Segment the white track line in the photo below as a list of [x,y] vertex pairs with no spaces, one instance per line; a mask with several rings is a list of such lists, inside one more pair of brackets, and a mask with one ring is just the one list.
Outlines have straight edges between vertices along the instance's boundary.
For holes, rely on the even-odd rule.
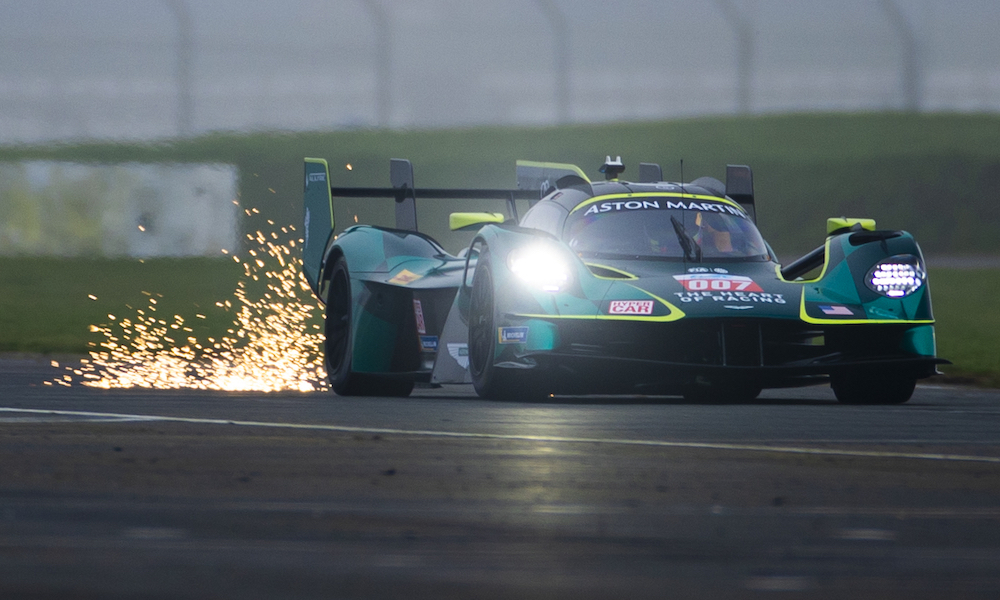
[[889,458],[1000,464],[1000,457],[930,453],[889,452],[785,446],[707,442],[686,442],[654,440],[592,438],[514,434],[501,434],[345,426],[335,425],[250,421],[130,414],[0,407],[0,412],[105,418],[218,425],[227,425],[374,434],[401,435],[461,439],[484,439],[557,443],[574,443],[719,450],[827,456],[874,458]]

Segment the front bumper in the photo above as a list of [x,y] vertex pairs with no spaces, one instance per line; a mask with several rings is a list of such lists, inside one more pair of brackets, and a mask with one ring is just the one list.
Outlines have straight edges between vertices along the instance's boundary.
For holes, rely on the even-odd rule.
[[902,324],[818,326],[791,319],[685,319],[669,323],[531,318],[515,324],[528,329],[524,342],[503,347],[496,363],[498,368],[529,369],[556,380],[562,388],[598,389],[602,391],[625,391],[661,388],[668,391],[679,391],[696,382],[731,382],[737,380],[766,388],[802,386],[825,381],[833,375],[867,372],[881,372],[919,378],[936,374],[936,365],[949,362],[934,356],[933,325]]

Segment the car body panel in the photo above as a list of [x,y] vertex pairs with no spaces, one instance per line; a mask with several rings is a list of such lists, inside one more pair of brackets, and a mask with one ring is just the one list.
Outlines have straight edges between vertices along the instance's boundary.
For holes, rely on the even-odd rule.
[[[521,162],[518,166],[548,193],[520,220],[523,227],[512,222],[482,224],[463,256],[450,256],[436,241],[417,231],[357,225],[327,240],[320,262],[315,245],[304,244],[305,275],[320,301],[326,302],[324,278],[338,259],[346,263],[351,282],[352,369],[361,373],[401,376],[432,383],[469,383],[470,292],[477,266],[488,263],[492,279],[496,342],[490,359],[496,368],[543,374],[555,392],[681,393],[697,382],[736,379],[766,388],[803,385],[882,366],[918,379],[936,373],[937,359],[929,287],[926,282],[904,297],[887,297],[865,283],[877,263],[905,255],[922,269],[923,257],[913,237],[906,232],[875,230],[871,220],[845,219],[813,254],[822,257],[816,276],[786,278],[765,241],[759,255],[703,258],[701,252],[668,257],[616,254],[591,256],[571,248],[563,230],[572,220],[625,210],[715,212],[752,222],[756,211],[747,172],[740,171],[740,203],[726,196],[723,183],[704,177],[700,185],[660,182],[642,184],[614,181],[593,183],[566,164]],[[531,263],[534,251],[563,266],[558,284],[529,284],[511,268],[521,257]],[[307,158],[306,205],[325,220],[323,194],[309,190],[309,177],[329,179],[325,163]],[[314,240],[322,238],[322,231],[307,220],[306,228]],[[420,196],[420,190],[407,189],[408,201]]]

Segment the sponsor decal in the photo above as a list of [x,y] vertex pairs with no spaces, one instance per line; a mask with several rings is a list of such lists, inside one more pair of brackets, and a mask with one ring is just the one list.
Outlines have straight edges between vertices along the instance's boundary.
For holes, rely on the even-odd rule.
[[314,182],[322,182],[326,180],[325,172],[307,173],[306,182],[306,186]]
[[699,202],[695,201],[687,202],[680,200],[675,201],[643,198],[644,199],[604,201],[593,204],[584,212],[584,216],[611,212],[656,209],[671,209],[692,210],[706,212],[714,212],[736,216],[743,218],[748,218],[741,210],[726,204],[711,202]]
[[467,369],[469,362],[469,351],[466,343],[448,343],[447,346],[449,354],[463,369]]
[[417,330],[419,334],[425,334],[427,333],[421,302],[419,299],[413,299],[413,306]]
[[687,269],[687,273],[707,273],[728,274],[728,270],[720,267],[710,269],[706,267],[691,267]]
[[420,337],[421,349],[425,352],[436,352],[438,348],[438,337],[436,336],[421,335]]
[[708,301],[734,303],[748,303],[761,304],[765,303],[782,304],[787,304],[782,294],[778,293],[754,292],[718,292],[705,291],[701,292],[675,292],[675,296],[682,302],[686,303]]
[[819,305],[820,310],[826,315],[845,316],[855,316],[852,310],[847,307],[842,305]]
[[517,327],[502,327],[498,328],[498,340],[500,344],[524,343],[526,342],[529,328],[526,326],[519,326]]
[[751,304],[746,304],[744,305],[724,305],[724,308],[728,309],[737,310],[742,310],[751,309],[755,306]]
[[650,300],[614,300],[610,302],[609,313],[613,315],[651,315],[653,311],[654,301]]
[[307,248],[309,244],[309,238],[310,222],[311,216],[310,211],[307,206],[305,210],[304,223],[304,244]]
[[406,285],[423,277],[406,269],[404,269],[390,279],[389,278],[388,283],[402,285]]
[[749,277],[715,272],[716,273],[691,273],[684,275],[675,275],[674,277],[688,291],[699,292],[703,291],[724,292],[763,292],[762,288]]

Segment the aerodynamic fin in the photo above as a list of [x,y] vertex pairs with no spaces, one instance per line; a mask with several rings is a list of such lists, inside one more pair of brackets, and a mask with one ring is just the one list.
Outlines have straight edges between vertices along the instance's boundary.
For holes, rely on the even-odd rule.
[[519,190],[533,190],[539,193],[539,198],[543,197],[550,192],[558,187],[557,183],[568,176],[572,177],[571,182],[589,184],[590,180],[580,168],[572,164],[552,163],[518,160],[516,164],[517,184]]
[[329,168],[326,159],[304,158],[304,219],[303,270],[308,283],[315,293],[319,291],[320,271],[327,242],[335,224],[331,191],[329,180]]
[[390,179],[392,187],[397,190],[395,211],[396,225],[398,229],[417,231],[417,217],[416,212],[413,168],[411,162],[406,159],[390,159]]
[[725,191],[726,195],[741,205],[751,218],[755,224],[758,219],[756,219],[752,172],[750,167],[745,165],[727,165],[726,170],[726,176]]
[[662,181],[662,170],[660,165],[656,163],[639,163],[639,183],[657,183]]

